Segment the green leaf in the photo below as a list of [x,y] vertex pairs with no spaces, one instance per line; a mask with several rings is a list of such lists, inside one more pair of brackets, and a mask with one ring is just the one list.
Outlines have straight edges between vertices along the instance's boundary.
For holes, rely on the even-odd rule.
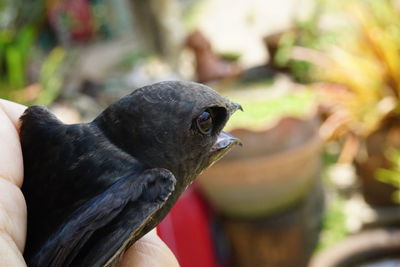
[[396,203],[399,203],[400,205],[400,190],[396,191],[395,191],[392,196],[392,200]]
[[66,51],[58,46],[52,50],[46,60],[43,64],[41,70],[40,84],[43,89],[41,93],[36,101],[37,104],[49,105],[57,96],[62,86],[62,82],[61,67],[66,55]]
[[23,87],[25,84],[24,66],[22,56],[20,52],[17,47],[13,46],[8,46],[6,50],[6,65],[8,77],[8,80],[10,84],[11,85],[18,88],[19,87]]
[[375,174],[375,178],[379,181],[384,183],[389,184],[395,187],[400,189],[400,173],[399,171],[386,169],[381,168],[377,170]]
[[35,38],[35,32],[34,28],[30,27],[24,27],[19,33],[17,37],[16,44],[17,44],[21,54],[25,60],[25,62],[33,46]]

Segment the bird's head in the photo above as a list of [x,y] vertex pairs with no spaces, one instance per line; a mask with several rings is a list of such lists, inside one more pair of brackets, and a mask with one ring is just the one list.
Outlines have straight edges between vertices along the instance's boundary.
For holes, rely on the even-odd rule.
[[238,139],[222,130],[229,118],[237,109],[241,109],[241,106],[223,97],[209,87],[194,82],[168,81],[143,87],[124,97],[109,107],[94,121],[111,141],[123,150],[150,167],[157,167],[169,169],[181,182],[189,183],[204,169],[223,156],[235,145],[241,143]]

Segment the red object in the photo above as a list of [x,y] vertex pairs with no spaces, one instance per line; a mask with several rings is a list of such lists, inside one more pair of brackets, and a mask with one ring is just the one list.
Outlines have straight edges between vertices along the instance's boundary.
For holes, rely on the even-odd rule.
[[49,20],[53,28],[61,34],[68,34],[70,39],[74,41],[88,41],[93,38],[95,34],[94,23],[89,0],[47,0],[47,7],[49,11]]
[[205,202],[195,188],[195,185],[191,185],[183,194],[163,221],[157,226],[157,231],[162,240],[166,243],[175,255],[181,267],[216,267],[217,263],[210,227],[210,213]]

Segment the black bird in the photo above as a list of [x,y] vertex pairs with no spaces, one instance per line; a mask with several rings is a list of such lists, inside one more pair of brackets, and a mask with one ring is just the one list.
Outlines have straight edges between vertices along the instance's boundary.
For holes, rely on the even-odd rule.
[[24,162],[24,182],[22,188],[28,207],[28,227],[26,247],[24,255],[29,266],[114,266],[128,247],[158,224],[165,216],[180,195],[201,171],[220,158],[234,145],[240,143],[238,139],[222,131],[231,114],[241,107],[225,98],[206,86],[190,82],[169,81],[155,84],[138,89],[110,106],[90,123],[66,125],[60,121],[43,106],[30,106],[23,115],[20,135]]

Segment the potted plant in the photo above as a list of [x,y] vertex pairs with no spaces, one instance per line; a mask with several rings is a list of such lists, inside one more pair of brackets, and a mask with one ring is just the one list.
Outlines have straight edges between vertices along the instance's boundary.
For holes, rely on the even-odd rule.
[[349,21],[345,29],[341,28],[336,36],[335,41],[322,48],[326,56],[325,64],[319,68],[316,77],[321,80],[331,82],[318,85],[322,92],[323,99],[330,107],[330,114],[322,129],[326,135],[343,140],[343,150],[340,159],[345,162],[355,159],[356,169],[362,184],[362,188],[365,199],[369,204],[377,206],[398,205],[398,192],[400,184],[400,179],[397,172],[399,162],[393,160],[393,150],[400,149],[400,78],[398,74],[400,69],[400,39],[399,35],[400,25],[399,11],[393,1],[357,1],[346,2],[346,8]]
[[[235,266],[301,266],[305,264],[317,240],[322,210],[322,197],[320,183],[321,157],[321,148],[322,142],[318,135],[319,119],[315,112],[315,97],[311,91],[303,88],[279,95],[275,95],[264,88],[257,90],[245,89],[229,94],[229,98],[241,104],[245,112],[235,115],[228,127],[230,132],[241,139],[245,146],[233,150],[217,163],[199,176],[197,181],[204,195],[221,219],[223,228],[233,252],[231,256]],[[286,253],[290,253],[292,257],[288,258]]]

